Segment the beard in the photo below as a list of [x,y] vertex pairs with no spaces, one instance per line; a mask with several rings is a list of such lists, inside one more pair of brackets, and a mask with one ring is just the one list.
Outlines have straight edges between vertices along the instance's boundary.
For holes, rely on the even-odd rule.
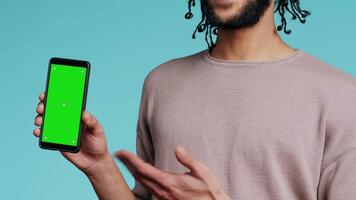
[[214,11],[214,8],[209,4],[208,0],[201,0],[201,4],[205,12],[206,20],[212,25],[210,26],[216,27],[220,29],[226,29],[231,30],[243,28],[251,27],[258,23],[258,22],[263,15],[270,4],[272,0],[254,0],[248,1],[246,5],[243,6],[239,12],[235,14],[227,20],[223,21],[220,17],[218,17]]

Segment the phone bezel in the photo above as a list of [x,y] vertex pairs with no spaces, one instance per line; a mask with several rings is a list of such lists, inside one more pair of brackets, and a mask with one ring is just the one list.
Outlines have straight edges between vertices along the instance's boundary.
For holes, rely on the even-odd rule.
[[[77,67],[84,67],[87,69],[86,72],[86,77],[84,89],[84,93],[82,101],[82,110],[80,115],[80,119],[82,118],[82,114],[85,109],[86,105],[87,95],[88,86],[89,82],[90,72],[91,65],[89,61],[83,60],[78,60],[65,58],[53,57],[49,60],[48,68],[46,84],[44,105],[43,120],[42,120],[44,125],[45,119],[45,115],[47,99],[48,86],[50,77],[51,67],[52,64],[56,64],[67,65]],[[44,142],[42,142],[42,127],[41,125],[40,131],[39,144],[40,148],[45,149],[52,150],[56,150],[68,152],[76,153],[80,151],[80,145],[81,143],[83,124],[81,119],[79,125],[78,141],[77,146],[66,145],[54,143]]]

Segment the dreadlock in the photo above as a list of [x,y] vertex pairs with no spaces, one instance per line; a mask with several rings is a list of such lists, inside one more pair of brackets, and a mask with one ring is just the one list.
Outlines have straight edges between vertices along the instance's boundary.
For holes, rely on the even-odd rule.
[[[275,0],[275,8],[274,13],[278,12],[281,18],[281,24],[277,26],[277,30],[279,31],[283,30],[285,34],[290,34],[292,31],[289,29],[287,29],[287,22],[285,16],[286,11],[292,15],[292,20],[298,19],[303,25],[306,21],[305,18],[311,14],[309,11],[304,10],[300,8],[300,0]],[[212,33],[217,36],[218,29],[216,26],[212,25],[210,21],[206,17],[207,9],[202,2],[200,3],[202,16],[200,21],[193,33],[192,38],[195,39],[197,32],[201,33],[201,32],[205,31],[205,40],[208,46],[210,54],[215,45],[212,38]],[[192,7],[195,7],[196,3],[195,0],[188,0],[188,11],[185,15],[185,19],[193,19]],[[205,0],[200,0],[203,1]]]

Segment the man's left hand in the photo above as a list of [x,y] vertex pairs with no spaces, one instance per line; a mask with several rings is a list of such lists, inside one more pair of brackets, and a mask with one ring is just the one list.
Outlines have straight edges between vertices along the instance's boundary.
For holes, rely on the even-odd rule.
[[127,151],[123,150],[118,151],[115,155],[117,157],[122,161],[137,181],[138,181],[156,197],[161,200],[182,200],[180,199],[189,200],[230,200],[223,190],[217,179],[209,170],[206,166],[197,161],[186,151],[182,147],[178,146],[176,149],[175,154],[178,161],[184,166],[190,170],[190,171],[183,174],[168,172],[158,169],[147,163],[135,155]]

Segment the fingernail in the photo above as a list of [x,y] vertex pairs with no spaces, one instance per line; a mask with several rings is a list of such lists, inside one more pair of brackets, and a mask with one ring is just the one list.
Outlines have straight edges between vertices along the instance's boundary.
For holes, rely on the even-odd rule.
[[182,152],[180,153],[184,155],[186,153],[185,149],[181,146],[177,146],[177,150]]
[[115,152],[115,156],[117,156],[117,157],[121,155],[123,151],[124,150],[120,150]]

